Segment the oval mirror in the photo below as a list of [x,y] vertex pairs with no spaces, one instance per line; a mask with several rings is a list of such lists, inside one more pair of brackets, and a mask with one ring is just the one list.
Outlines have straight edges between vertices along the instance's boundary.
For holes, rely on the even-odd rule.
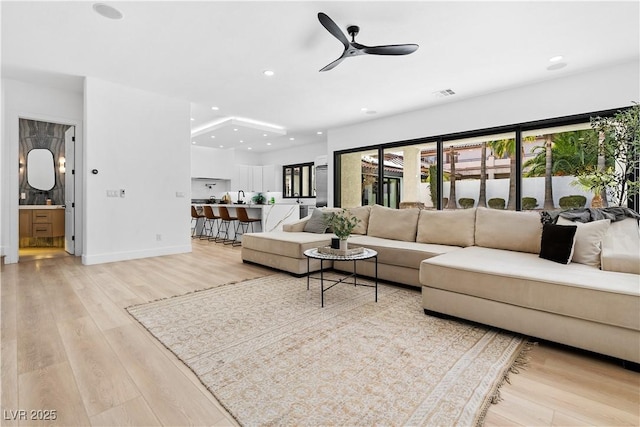
[[32,149],[27,155],[27,181],[29,185],[35,189],[47,191],[52,189],[55,184],[55,174],[53,153],[47,149]]

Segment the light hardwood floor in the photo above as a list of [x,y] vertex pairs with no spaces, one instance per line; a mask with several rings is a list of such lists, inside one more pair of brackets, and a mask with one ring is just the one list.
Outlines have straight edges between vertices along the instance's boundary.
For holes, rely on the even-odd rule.
[[[11,425],[235,425],[234,421],[191,372],[126,313],[125,307],[224,283],[274,274],[273,270],[242,263],[239,249],[195,239],[192,253],[83,267],[77,257],[67,257],[33,260],[3,267],[1,275],[1,425]],[[502,401],[490,408],[485,422],[486,426],[519,425],[640,425],[640,374],[626,370],[612,362],[579,352],[542,343],[531,350],[529,365],[501,388]],[[30,410],[56,410],[56,420],[37,422],[29,418],[47,413],[29,413]],[[26,410],[27,421],[10,420],[21,415],[18,410]]]

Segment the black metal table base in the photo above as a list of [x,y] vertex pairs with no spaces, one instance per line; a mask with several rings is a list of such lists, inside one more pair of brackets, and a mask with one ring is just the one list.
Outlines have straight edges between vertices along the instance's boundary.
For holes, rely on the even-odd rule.
[[[321,307],[324,307],[324,293],[335,286],[341,283],[350,284],[357,286],[370,287],[375,288],[375,302],[378,302],[378,255],[371,257],[375,259],[375,284],[373,285],[361,283],[357,283],[357,261],[364,261],[362,260],[353,260],[353,273],[347,275],[339,279],[328,279],[324,277],[324,268],[323,264],[324,260],[320,258],[320,276],[313,277],[310,272],[310,257],[307,257],[307,290],[310,290],[310,279],[319,280],[321,285]],[[325,288],[323,282],[328,281],[332,283],[331,285]],[[352,277],[354,281],[346,281]]]

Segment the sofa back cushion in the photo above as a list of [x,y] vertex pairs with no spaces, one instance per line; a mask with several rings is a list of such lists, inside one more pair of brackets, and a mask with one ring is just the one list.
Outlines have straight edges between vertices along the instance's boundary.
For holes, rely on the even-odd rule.
[[418,219],[420,210],[416,208],[408,209],[394,209],[377,205],[373,205],[370,214],[367,235],[375,237],[385,238],[404,241],[411,241],[415,242]]
[[466,247],[474,245],[475,239],[475,230],[476,208],[471,209],[457,210],[421,210],[419,216],[416,241],[422,243],[441,244],[445,245]]
[[362,207],[347,208],[347,211],[352,215],[361,220],[352,232],[352,234],[366,235],[367,233],[370,218],[371,206],[360,206]]
[[475,245],[483,247],[509,250],[539,254],[541,246],[542,225],[539,213],[509,211],[485,208],[477,208],[476,216],[475,239]]
[[627,218],[623,220],[612,222],[602,241],[601,264],[602,270],[636,274],[640,274],[640,232],[638,220],[631,218]]

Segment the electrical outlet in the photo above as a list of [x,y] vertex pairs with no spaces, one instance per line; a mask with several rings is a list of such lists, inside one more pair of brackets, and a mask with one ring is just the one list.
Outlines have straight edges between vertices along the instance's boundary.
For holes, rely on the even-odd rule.
[[107,190],[106,193],[107,197],[117,197],[117,190]]
[[124,198],[125,196],[125,191],[124,189],[120,189],[120,192],[119,193],[121,198]]
[[156,234],[156,241],[161,241],[162,239],[162,235],[160,234]]
[[176,192],[176,197],[179,198],[183,198],[185,197],[185,193],[183,192]]

